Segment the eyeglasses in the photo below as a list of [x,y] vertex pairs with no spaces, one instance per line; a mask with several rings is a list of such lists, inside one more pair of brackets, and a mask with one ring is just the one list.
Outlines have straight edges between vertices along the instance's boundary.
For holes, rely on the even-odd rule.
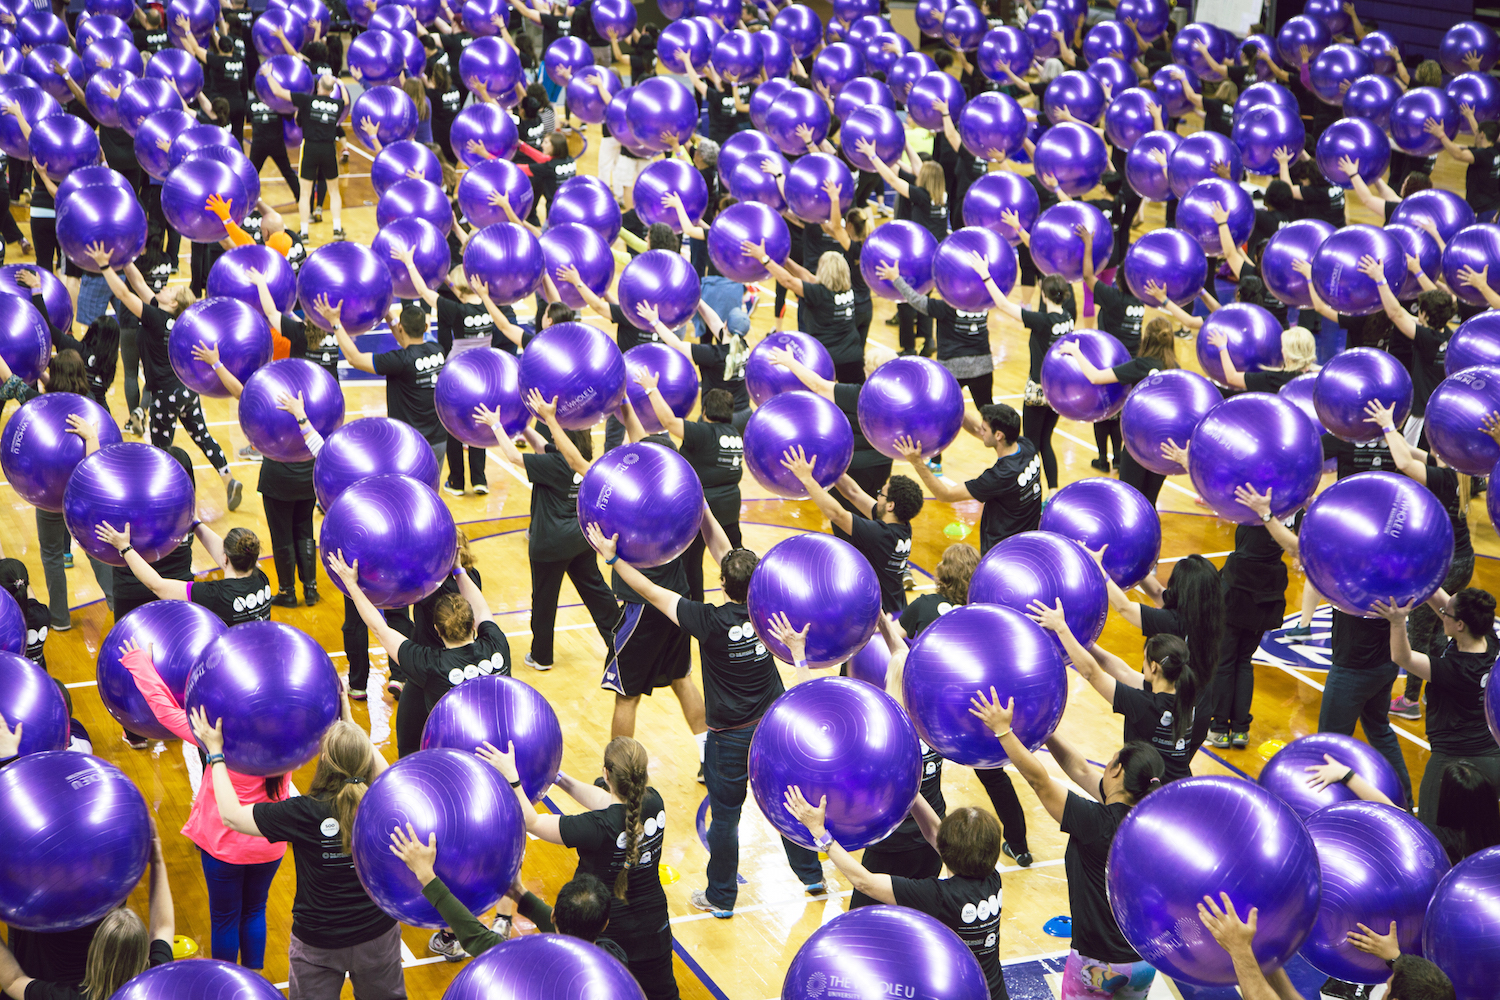
[[1456,620],[1456,616],[1447,609],[1445,608],[1438,612],[1441,616],[1447,618]]

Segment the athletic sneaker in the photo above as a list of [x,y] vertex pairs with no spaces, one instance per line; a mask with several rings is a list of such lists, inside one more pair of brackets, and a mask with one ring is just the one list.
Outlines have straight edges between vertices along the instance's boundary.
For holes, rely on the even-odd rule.
[[1233,748],[1238,749],[1243,749],[1248,747],[1249,738],[1248,731],[1236,731],[1231,734],[1231,743]]
[[227,507],[230,512],[235,511],[240,505],[243,495],[243,484],[236,479],[231,478],[226,484],[227,502]]
[[359,701],[363,702],[368,700],[368,693],[362,689],[349,690],[348,695],[351,701]]
[[463,487],[453,485],[450,482],[444,481],[441,488],[446,492],[452,495],[461,497],[465,495],[465,491]]
[[72,552],[65,552],[62,561],[62,565],[64,569],[71,569],[74,565],[74,560]]
[[930,458],[925,461],[926,466],[934,475],[939,477],[943,475],[943,468],[941,462],[935,458]]
[[523,661],[526,665],[530,666],[536,670],[545,672],[552,670],[553,664],[542,664],[535,661],[530,653],[524,655]]
[[693,890],[690,895],[690,902],[696,908],[709,913],[718,919],[729,919],[733,917],[733,910],[720,908],[711,903],[706,896],[706,890]]
[[1230,734],[1226,731],[1211,731],[1209,738],[1205,741],[1205,745],[1215,749],[1228,749],[1231,744]]
[[488,495],[490,491],[487,485],[483,483],[473,484],[473,492],[477,495]]
[[1024,868],[1030,867],[1033,862],[1033,856],[1028,850],[1017,854],[1008,842],[1002,842],[1002,850],[1005,855],[1015,860],[1018,866]]
[[259,462],[263,461],[263,455],[252,445],[246,445],[238,450],[237,454],[239,458],[246,461]]
[[386,685],[386,690],[393,698],[398,700],[405,684],[401,680],[390,679]]
[[467,957],[468,954],[452,931],[444,929],[434,933],[429,940],[428,945],[429,951],[441,956],[448,962],[457,962]]
[[706,779],[704,773],[704,766],[701,762],[696,777],[697,783],[706,785]]
[[825,882],[820,881],[815,883],[805,884],[804,887],[805,892],[810,895],[819,895],[826,894],[827,890]]
[[146,416],[142,407],[137,407],[132,410],[124,428],[126,432],[138,437],[144,437],[146,433]]
[[1420,704],[1407,698],[1403,695],[1392,699],[1389,706],[1389,715],[1408,720],[1420,720],[1422,713]]
[[128,732],[123,732],[122,738],[126,745],[135,750],[145,750],[149,748],[150,744],[149,740],[142,736],[132,734]]
[[909,568],[903,571],[902,581],[904,591],[914,591],[916,587],[915,581]]
[[1305,626],[1299,625],[1286,630],[1284,634],[1290,638],[1301,638],[1310,636],[1311,632],[1311,625]]

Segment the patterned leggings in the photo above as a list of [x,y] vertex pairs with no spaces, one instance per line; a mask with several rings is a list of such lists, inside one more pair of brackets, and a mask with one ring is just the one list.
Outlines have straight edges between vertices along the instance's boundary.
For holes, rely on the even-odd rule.
[[153,393],[150,421],[150,435],[153,445],[163,448],[169,447],[173,439],[176,425],[179,420],[193,441],[218,471],[223,472],[228,466],[228,462],[220,446],[210,433],[205,420],[198,394],[179,385],[169,394]]
[[1062,978],[1061,1000],[1145,1000],[1157,971],[1144,961],[1132,963],[1109,963],[1081,956],[1076,950],[1072,950],[1067,959]]

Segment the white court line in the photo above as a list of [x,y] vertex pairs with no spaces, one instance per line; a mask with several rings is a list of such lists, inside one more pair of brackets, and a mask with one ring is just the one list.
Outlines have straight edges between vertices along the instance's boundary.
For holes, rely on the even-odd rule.
[[[1261,660],[1255,660],[1254,662],[1260,665],[1272,666],[1297,679],[1321,693],[1325,690],[1324,685],[1308,677],[1299,670],[1282,664]],[[1393,723],[1390,728],[1399,736],[1425,750],[1431,751],[1431,746],[1429,742]]]

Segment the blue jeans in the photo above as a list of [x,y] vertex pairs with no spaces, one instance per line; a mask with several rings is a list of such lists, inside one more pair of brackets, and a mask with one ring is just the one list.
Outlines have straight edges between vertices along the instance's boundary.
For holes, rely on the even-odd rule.
[[1410,777],[1398,740],[1388,718],[1389,704],[1392,686],[1400,669],[1391,661],[1375,668],[1354,669],[1334,664],[1328,673],[1322,698],[1319,719],[1319,732],[1335,732],[1353,736],[1356,719],[1361,724],[1367,742],[1383,756],[1396,771],[1409,804],[1413,799]]
[[[710,805],[711,816],[707,835],[710,857],[707,868],[707,898],[716,908],[732,910],[737,897],[737,875],[739,852],[738,827],[748,785],[748,754],[756,724],[739,729],[708,733],[704,767],[704,774]],[[817,852],[797,845],[783,837],[782,842],[790,867],[804,885],[820,884],[824,878]]]
[[243,866],[224,862],[200,850],[209,899],[211,919],[211,949],[213,958],[258,970],[263,968],[267,933],[265,912],[268,894],[281,860]]
[[1346,348],[1347,331],[1325,317],[1320,317],[1320,328],[1315,337],[1317,363],[1322,366]]

